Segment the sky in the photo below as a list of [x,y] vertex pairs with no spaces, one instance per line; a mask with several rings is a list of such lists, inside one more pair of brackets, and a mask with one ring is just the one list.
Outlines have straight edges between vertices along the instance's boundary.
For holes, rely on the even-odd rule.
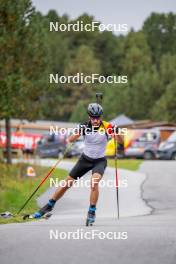
[[171,12],[176,13],[176,0],[107,0],[109,1],[103,0],[50,0],[32,0],[33,4],[36,8],[36,9],[45,14],[51,9],[55,9],[59,15],[67,14],[71,18],[73,19],[86,12],[87,14],[95,16],[95,21],[99,21],[105,24],[111,23],[112,24],[127,24],[129,29],[132,28],[135,30],[139,30],[142,26],[144,21],[152,12],[165,13]]

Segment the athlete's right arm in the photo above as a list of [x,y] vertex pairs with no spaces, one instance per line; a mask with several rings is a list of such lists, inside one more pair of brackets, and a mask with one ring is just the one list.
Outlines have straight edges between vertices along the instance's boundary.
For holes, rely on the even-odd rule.
[[77,129],[74,130],[74,134],[73,134],[67,138],[66,142],[68,143],[76,141],[81,135],[84,135],[86,125],[88,124],[85,123],[83,124],[79,124],[77,128]]
[[74,134],[70,136],[69,136],[66,141],[68,143],[76,141],[80,136],[80,134]]
[[74,129],[75,133],[68,137],[66,141],[67,141],[67,143],[73,142],[77,140],[80,136],[84,136],[85,134],[85,129],[87,128],[88,124],[87,122],[80,124],[79,125],[78,127],[75,131]]

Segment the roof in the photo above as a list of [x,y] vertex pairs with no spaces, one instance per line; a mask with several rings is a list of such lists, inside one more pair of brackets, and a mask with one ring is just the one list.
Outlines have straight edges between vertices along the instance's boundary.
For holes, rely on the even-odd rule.
[[140,129],[144,129],[159,128],[161,129],[161,127],[166,128],[164,129],[169,128],[176,128],[176,123],[175,123],[164,121],[157,122],[149,120],[142,120],[140,121],[136,121],[132,124],[127,127],[129,128]]
[[126,125],[130,125],[134,123],[134,121],[130,118],[123,114],[118,115],[115,119],[114,119],[110,121],[113,125],[123,126]]
[[[26,131],[32,131],[30,130],[37,132],[42,132],[49,131],[50,127],[52,126],[57,129],[64,128],[75,128],[77,125],[77,123],[66,122],[58,121],[45,121],[41,120],[33,121],[24,120],[16,119],[11,119],[11,128],[13,129],[17,129],[19,128]],[[5,128],[5,122],[4,120],[0,120],[0,128]]]
[[[11,119],[11,125],[12,131],[17,129],[19,128],[25,131],[31,131],[37,133],[48,133],[49,130],[51,126],[55,127],[56,129],[65,128],[74,128],[79,124],[77,123],[66,122],[58,121],[52,121],[47,120],[47,121],[40,120],[29,122],[31,121],[25,120],[15,119]],[[165,121],[161,121],[157,122],[149,120],[143,120],[135,121],[123,114],[122,114],[111,120],[111,124],[118,125],[118,127],[125,127],[133,129],[148,129],[158,127],[162,128],[161,127],[165,128],[165,129],[169,127],[172,128],[176,128],[176,123],[169,122]],[[0,120],[0,129],[2,132],[5,128],[5,124],[4,120]]]

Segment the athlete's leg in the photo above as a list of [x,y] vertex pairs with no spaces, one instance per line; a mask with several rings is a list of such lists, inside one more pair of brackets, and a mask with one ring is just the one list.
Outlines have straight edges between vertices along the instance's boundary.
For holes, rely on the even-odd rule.
[[58,187],[53,196],[49,199],[48,203],[44,206],[38,211],[35,213],[34,214],[34,218],[39,218],[41,217],[48,212],[50,212],[53,208],[57,200],[59,200],[64,194],[72,185],[75,179],[70,176],[67,176],[65,180],[62,185]]
[[95,164],[92,170],[91,186],[90,201],[90,205],[94,205],[95,206],[98,200],[99,194],[99,183],[104,173],[105,169],[107,165],[107,160],[104,158]]
[[98,173],[93,173],[91,180],[91,185],[90,200],[90,205],[96,205],[97,201],[98,201],[99,193],[99,186],[98,186],[100,181],[102,177],[102,175]]
[[81,156],[78,161],[72,169],[69,174],[70,174],[65,180],[64,184],[57,189],[52,197],[53,200],[56,201],[60,199],[64,194],[73,184],[75,180],[81,177],[87,172],[92,169],[92,165],[89,161],[85,160],[85,158]]
[[70,174],[65,180],[63,185],[60,185],[52,196],[48,203],[37,212],[34,215],[34,217],[38,218],[50,211],[52,210],[57,200],[59,200],[64,194],[73,184],[73,182],[77,179],[81,177],[88,171],[92,169],[92,164],[88,162],[82,157],[80,157],[80,158],[73,168],[72,169],[69,174]]
[[62,185],[57,188],[55,192],[51,198],[52,199],[55,201],[59,200],[64,194],[73,184],[75,180],[75,179],[70,176],[67,176],[65,180],[63,182],[62,180]]
[[99,186],[98,186],[100,181],[102,177],[102,175],[97,172],[94,172],[91,179],[91,185],[90,200],[90,204],[87,217],[86,224],[87,225],[92,224],[95,220],[96,204],[98,200],[99,194]]
[[99,183],[104,173],[104,171],[107,165],[107,161],[104,157],[104,159],[99,160],[101,161],[95,163],[93,168],[92,170],[91,187],[90,200],[90,204],[88,212],[87,220],[86,221],[86,225],[92,224],[95,220],[96,205],[98,200],[99,194]]

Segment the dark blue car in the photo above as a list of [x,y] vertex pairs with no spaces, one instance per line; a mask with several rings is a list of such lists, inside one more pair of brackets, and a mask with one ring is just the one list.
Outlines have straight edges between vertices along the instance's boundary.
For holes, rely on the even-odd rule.
[[173,133],[172,133],[168,139],[160,144],[157,152],[157,156],[159,159],[172,160],[176,160],[176,131]]
[[66,147],[65,140],[65,139],[61,137],[54,134],[52,135],[45,136],[38,142],[36,150],[36,154],[40,156],[42,158],[47,158],[51,157],[54,158],[58,158],[63,157],[63,154]]

